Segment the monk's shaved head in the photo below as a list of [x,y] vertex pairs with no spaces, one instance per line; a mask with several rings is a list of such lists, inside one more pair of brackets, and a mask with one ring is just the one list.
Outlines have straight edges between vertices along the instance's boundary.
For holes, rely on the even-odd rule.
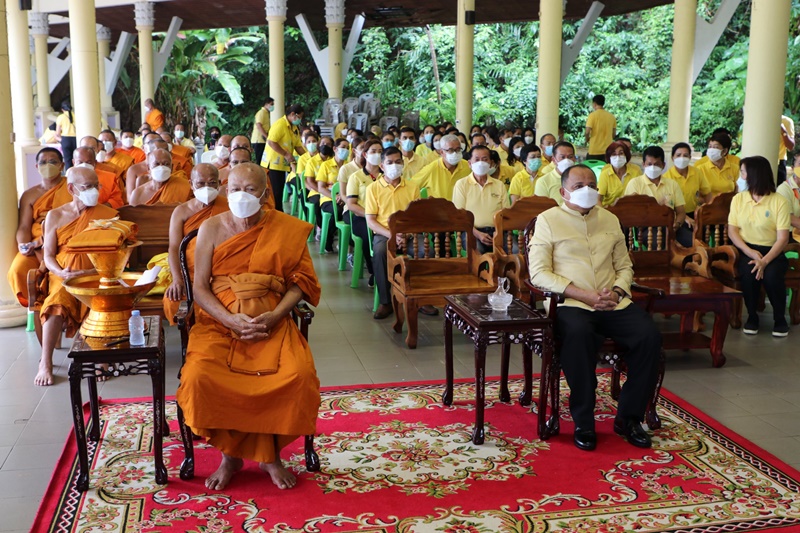
[[144,142],[146,143],[150,142],[154,140],[163,140],[158,133],[148,133],[144,138]]
[[246,148],[237,148],[232,150],[229,159],[229,163],[231,167],[235,167],[243,163],[251,162],[252,156],[251,152]]
[[229,148],[231,147],[231,145],[233,137],[230,135],[222,135],[216,143],[216,145],[220,145],[225,146]]
[[238,165],[231,169],[229,174],[227,187],[229,194],[238,191],[244,191],[255,196],[263,199],[268,183],[267,176],[262,167],[251,162],[247,162]]
[[251,144],[249,138],[243,135],[238,135],[232,138],[231,145],[231,150],[234,150],[238,148],[245,148],[248,150],[252,151]]
[[96,153],[94,149],[90,147],[81,146],[83,147],[76,148],[73,152],[73,160],[77,166],[77,164],[88,163],[94,165],[96,162]]
[[163,166],[171,166],[172,160],[170,152],[163,148],[157,148],[152,150],[151,150],[147,157],[148,168],[152,168],[160,165]]
[[216,166],[208,163],[200,163],[194,167],[191,173],[191,180],[192,184],[195,189],[208,186],[208,187],[219,188],[219,171]]
[[92,136],[86,136],[80,139],[79,147],[86,147],[93,148],[96,152],[99,146],[98,142],[96,138]]
[[94,170],[82,167],[72,167],[67,172],[67,183],[78,186],[94,187],[98,187],[99,183],[98,177]]

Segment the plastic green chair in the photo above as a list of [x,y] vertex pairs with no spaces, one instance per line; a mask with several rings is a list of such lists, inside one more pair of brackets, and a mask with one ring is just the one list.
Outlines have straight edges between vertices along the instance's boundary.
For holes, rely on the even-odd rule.
[[603,167],[606,165],[606,161],[596,160],[587,160],[582,163],[592,169],[598,179]]
[[305,221],[305,213],[302,204],[302,188],[300,184],[300,181],[297,176],[291,181],[292,193],[292,199],[291,214]]
[[[327,245],[327,240],[328,232],[333,214],[323,211],[321,211],[322,216],[321,229],[319,250],[319,254],[323,254],[326,253]],[[334,204],[333,212],[336,212],[336,207]],[[322,195],[320,195],[320,200],[322,199]],[[332,195],[334,198],[336,197]]]
[[[364,259],[364,246],[363,239],[354,233],[351,233],[354,244],[353,265],[350,287],[353,288],[358,288],[360,279],[363,277]],[[354,216],[352,212],[350,216]]]
[[284,185],[282,199],[282,203],[285,204],[289,199],[290,191],[291,193],[290,188]]
[[420,198],[423,199],[427,199],[428,197],[428,190],[426,187],[422,187],[420,191]]
[[[305,207],[306,216],[305,220],[314,226],[316,226],[316,207],[314,203],[309,200],[304,196],[302,201]],[[304,185],[305,180],[304,175],[299,175],[301,191],[305,192],[304,191]],[[312,231],[308,238],[308,242],[314,242],[315,238],[315,233],[316,232]]]
[[[339,263],[338,270],[342,271],[346,270],[347,260],[347,254],[352,231],[349,223],[346,222],[339,217],[338,209],[334,208],[334,219],[336,227],[338,231],[339,245]],[[338,182],[332,187],[332,195],[335,200],[340,190],[340,183]]]

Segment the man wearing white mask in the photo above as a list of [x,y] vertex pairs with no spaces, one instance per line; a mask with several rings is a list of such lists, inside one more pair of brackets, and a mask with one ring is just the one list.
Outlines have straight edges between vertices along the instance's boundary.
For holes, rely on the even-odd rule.
[[188,149],[193,156],[196,152],[196,148],[195,144],[191,138],[186,137],[186,126],[182,123],[176,123],[174,127],[174,137],[176,144],[184,147]]
[[643,151],[643,158],[644,174],[632,179],[628,184],[625,191],[625,196],[636,195],[647,195],[656,199],[660,205],[665,205],[675,211],[674,227],[676,231],[684,224],[686,213],[683,193],[678,183],[670,178],[663,176],[665,165],[665,155],[663,149],[658,146],[650,146]]
[[85,229],[92,220],[114,218],[119,213],[114,209],[97,203],[101,192],[97,189],[100,185],[97,175],[92,168],[78,167],[70,169],[67,174],[67,189],[72,197],[72,201],[52,210],[47,214],[44,225],[44,263],[49,272],[49,291],[41,307],[42,339],[42,353],[34,383],[40,386],[53,385],[52,358],[56,342],[66,322],[68,336],[73,337],[88,309],[62,287],[63,280],[95,273],[86,254],[70,254],[65,251],[65,246],[71,238]]
[[232,140],[234,138],[230,135],[222,135],[216,143],[215,148],[215,156],[212,162],[218,169],[223,169],[229,164],[229,160]]
[[[129,168],[126,174],[125,190],[129,204],[133,191],[138,187],[150,180],[148,161],[147,163],[147,155],[145,155],[145,159],[140,163],[135,164]],[[162,137],[154,132],[145,136],[143,147],[143,153],[148,154],[155,149],[161,149],[168,150],[168,143],[161,138]]]
[[309,346],[291,317],[291,310],[303,299],[313,306],[318,305],[321,291],[306,242],[313,226],[273,209],[262,209],[268,193],[266,173],[255,163],[242,163],[229,176],[229,211],[210,218],[201,225],[197,238],[194,289],[197,320],[191,331],[177,396],[188,426],[223,454],[219,468],[205,480],[205,486],[211,490],[223,490],[243,465],[244,459],[256,461],[278,489],[292,489],[297,479],[281,462],[279,451],[301,435],[314,435],[320,401],[319,384]]
[[100,185],[100,189],[99,203],[107,205],[113,208],[118,208],[125,204],[120,184],[121,183],[117,175],[103,168],[97,168],[98,164],[96,158],[95,150],[89,147],[83,146],[76,149],[73,153],[73,167],[82,167],[94,170],[99,180]]
[[136,138],[134,134],[131,130],[122,130],[120,137],[121,146],[116,151],[122,152],[130,156],[134,160],[134,164],[140,163],[145,160],[146,156],[143,150],[135,145]]
[[556,334],[560,342],[561,365],[570,388],[569,408],[575,425],[574,444],[581,450],[593,450],[597,443],[594,417],[597,352],[607,336],[629,348],[625,355],[627,378],[620,395],[613,429],[635,447],[650,448],[651,439],[641,426],[646,408],[656,382],[661,344],[661,336],[651,317],[630,299],[633,269],[619,221],[613,214],[598,205],[597,181],[594,172],[586,165],[577,165],[565,170],[561,175],[563,204],[545,211],[538,217],[529,250],[529,267],[532,283],[541,289],[562,293],[566,299],[558,308]]
[[691,147],[688,143],[680,142],[674,145],[672,149],[672,157],[673,165],[663,176],[672,179],[680,186],[685,202],[684,209],[686,213],[684,224],[676,231],[676,238],[681,245],[687,247],[692,246],[694,221],[694,212],[699,204],[710,202],[712,198],[708,181],[705,175],[690,164],[692,151]]
[[183,203],[193,196],[192,187],[181,170],[173,174],[172,167],[172,159],[170,153],[166,150],[157,148],[148,154],[147,162],[151,179],[134,190],[130,197],[130,206],[142,205],[171,204]]
[[[117,141],[114,133],[110,130],[103,130],[99,135],[98,139],[102,146],[103,159],[105,163],[116,167],[120,170],[122,178],[127,171],[135,162],[132,156],[117,149]],[[100,154],[98,154],[98,160],[100,160]]]
[[424,157],[417,154],[415,150],[416,144],[416,135],[414,129],[404,126],[400,129],[399,138],[399,147],[403,153],[404,167],[404,179],[410,179],[420,171],[426,164]]
[[[193,194],[193,198],[176,207],[172,214],[170,222],[168,258],[172,282],[167,289],[164,296],[164,309],[166,318],[172,323],[181,301],[185,299],[185,288],[183,275],[180,268],[179,249],[180,243],[187,234],[196,229],[207,219],[228,210],[227,198],[220,194],[220,181],[219,172],[214,165],[206,163],[200,163],[193,169],[190,182]],[[192,241],[187,248],[186,255],[189,274],[194,274],[194,252],[196,241]]]
[[471,174],[457,182],[454,188],[452,201],[457,208],[469,210],[474,215],[474,224],[473,233],[476,239],[477,251],[482,254],[493,251],[492,237],[495,231],[493,217],[496,212],[510,205],[504,184],[500,181],[489,176],[490,164],[490,151],[488,147],[482,146],[477,146],[472,149],[469,163],[472,170]]
[[553,157],[554,169],[543,175],[536,180],[534,191],[535,196],[549,197],[555,200],[559,205],[563,204],[563,197],[560,192],[561,186],[561,178],[564,172],[575,164],[575,150],[573,145],[568,142],[562,141],[555,144],[553,148]]
[[718,131],[710,137],[705,158],[701,159],[695,166],[705,175],[711,190],[711,194],[715,195],[726,192],[736,191],[736,181],[739,175],[739,158],[730,154],[732,143],[730,136],[726,132]]
[[458,180],[469,175],[471,171],[469,164],[463,158],[460,140],[456,135],[448,134],[440,138],[440,147],[441,157],[425,166],[412,178],[419,188],[427,188],[429,197],[444,198],[452,201],[453,189]]

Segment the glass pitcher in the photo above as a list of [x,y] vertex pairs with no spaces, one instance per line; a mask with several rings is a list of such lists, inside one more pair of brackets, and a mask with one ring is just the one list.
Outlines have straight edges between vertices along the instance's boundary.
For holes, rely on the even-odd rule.
[[499,277],[497,290],[495,292],[488,295],[488,302],[493,310],[505,311],[513,300],[513,295],[507,291],[510,289],[510,283],[507,278]]

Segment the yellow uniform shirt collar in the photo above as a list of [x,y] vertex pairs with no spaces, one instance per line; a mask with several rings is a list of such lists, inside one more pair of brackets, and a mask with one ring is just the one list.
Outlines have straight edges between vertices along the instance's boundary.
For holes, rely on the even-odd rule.
[[406,186],[406,180],[405,180],[401,177],[397,186],[392,186],[389,184],[383,176],[380,177],[375,180],[378,181],[382,187],[387,188],[391,186],[393,188],[391,189],[395,189]]

